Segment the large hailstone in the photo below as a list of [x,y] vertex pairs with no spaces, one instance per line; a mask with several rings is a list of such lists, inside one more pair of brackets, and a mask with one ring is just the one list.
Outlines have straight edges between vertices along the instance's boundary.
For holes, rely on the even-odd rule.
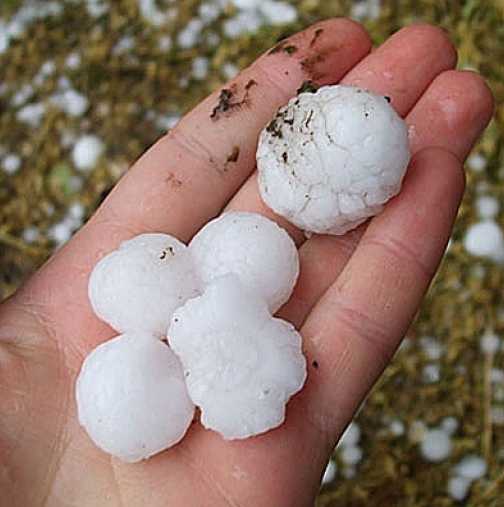
[[209,286],[203,295],[189,301],[174,313],[168,333],[169,344],[181,360],[190,397],[201,410],[201,423],[207,428],[217,431],[226,439],[241,439],[262,433],[278,426],[284,421],[286,404],[289,398],[301,389],[306,377],[306,362],[301,350],[302,338],[292,325],[285,321],[271,317],[266,304],[256,293],[244,287],[236,276],[229,275],[217,280]]
[[217,278],[229,274],[235,274],[245,286],[256,291],[267,303],[271,312],[275,313],[289,298],[296,283],[299,272],[299,260],[296,246],[286,231],[274,222],[259,214],[243,212],[229,212],[208,223],[200,231],[193,239],[189,246],[199,277],[204,284],[208,284]]
[[106,452],[127,462],[135,462],[149,457],[176,444],[183,438],[192,420],[195,408],[188,395],[180,362],[168,346],[152,335],[145,333],[128,333],[101,344],[88,355],[84,362],[76,384],[76,397],[79,421],[96,445]]
[[94,312],[103,320],[119,332],[136,331],[147,331],[158,336],[164,336],[174,310],[199,293],[199,284],[192,261],[186,246],[175,238],[166,234],[142,234],[121,244],[118,250],[112,252],[99,261],[92,272],[89,282],[88,293]]
[[389,99],[358,88],[338,85],[322,87],[313,93],[301,93],[278,111],[276,116],[260,135],[257,157],[260,193],[266,204],[273,210],[304,230],[312,232],[340,235],[356,227],[370,217],[379,213],[387,201],[398,193],[410,159],[407,126],[390,105]]

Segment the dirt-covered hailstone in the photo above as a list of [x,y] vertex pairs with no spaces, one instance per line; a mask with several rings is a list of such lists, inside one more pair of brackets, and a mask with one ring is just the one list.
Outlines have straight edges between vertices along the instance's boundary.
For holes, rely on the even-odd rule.
[[186,246],[175,238],[166,234],[143,234],[122,243],[119,248],[101,259],[95,267],[91,275],[88,288],[89,298],[95,313],[117,331],[122,332],[143,330],[160,336],[164,336],[174,310],[199,293],[199,284],[192,261]]
[[356,227],[368,218],[381,212],[385,203],[399,192],[410,158],[407,127],[389,103],[390,99],[355,87],[338,85],[322,87],[314,93],[301,93],[278,111],[276,116],[260,135],[257,157],[260,191],[263,199],[269,207],[305,231],[340,235]]
[[149,457],[176,444],[183,438],[193,418],[194,406],[188,395],[180,362],[167,345],[152,335],[145,333],[128,333],[101,344],[88,355],[83,364],[76,385],[76,397],[79,421],[97,446],[108,453],[127,462],[135,462]]
[[302,388],[306,377],[306,362],[301,350],[302,338],[292,325],[285,321],[271,317],[266,304],[256,293],[244,287],[236,276],[228,275],[217,280],[207,288],[203,295],[189,301],[174,313],[168,334],[169,344],[181,360],[190,397],[201,410],[201,423],[207,428],[217,431],[226,439],[241,439],[262,433],[278,426],[284,421],[286,404],[290,397]]
[[290,297],[299,273],[299,262],[297,248],[287,232],[274,222],[259,214],[243,212],[229,212],[208,223],[194,237],[189,246],[199,277],[204,284],[209,284],[218,277],[229,274],[235,274],[245,286],[255,290],[267,302],[271,312],[276,312]]

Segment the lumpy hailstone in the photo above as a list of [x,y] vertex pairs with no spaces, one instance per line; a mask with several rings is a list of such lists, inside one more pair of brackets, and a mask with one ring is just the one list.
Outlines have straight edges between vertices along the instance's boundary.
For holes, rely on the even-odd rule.
[[259,214],[240,212],[229,212],[210,222],[195,236],[189,246],[199,277],[204,284],[209,284],[218,277],[229,274],[235,274],[245,286],[255,290],[267,302],[271,312],[276,312],[290,297],[299,273],[299,262],[297,248],[288,234],[274,222]]
[[99,261],[92,272],[89,283],[89,298],[96,314],[116,330],[121,332],[143,330],[160,336],[164,336],[174,310],[199,293],[199,283],[187,247],[175,238],[165,234],[143,234],[122,243],[118,250],[112,252]]
[[174,445],[182,439],[193,418],[194,406],[188,395],[180,362],[168,346],[151,335],[142,333],[122,335],[100,345],[85,359],[76,384],[76,396],[79,421],[96,445],[108,453],[128,462],[135,462],[149,457]]
[[285,419],[285,406],[290,397],[302,388],[306,377],[306,362],[301,350],[302,338],[293,326],[285,321],[271,317],[265,302],[242,285],[236,276],[230,275],[218,280],[208,287],[203,296],[191,300],[175,312],[168,334],[170,346],[181,359],[190,397],[201,410],[201,423],[207,428],[217,431],[226,439],[242,439],[265,432],[280,425]]
[[386,98],[358,88],[338,85],[322,87],[314,93],[301,93],[278,111],[276,116],[260,135],[257,157],[260,191],[263,199],[269,207],[305,231],[340,235],[356,227],[370,217],[379,213],[387,201],[398,193],[410,159],[407,126],[391,106]]

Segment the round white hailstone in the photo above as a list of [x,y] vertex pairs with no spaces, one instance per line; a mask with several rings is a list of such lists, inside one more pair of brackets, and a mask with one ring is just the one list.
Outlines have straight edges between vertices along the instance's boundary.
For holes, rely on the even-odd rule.
[[231,0],[231,2],[236,8],[246,10],[251,9],[255,9],[259,7],[262,0]]
[[174,128],[179,122],[180,120],[180,116],[171,114],[164,116],[160,116],[156,118],[156,124],[160,130],[164,130],[167,131]]
[[73,229],[72,224],[64,219],[60,222],[54,224],[49,228],[48,233],[49,238],[53,240],[59,247],[70,240],[73,234]]
[[482,155],[478,153],[475,153],[468,158],[467,163],[470,168],[474,171],[477,172],[481,172],[486,168],[487,162],[486,158]]
[[426,336],[420,339],[420,345],[423,351],[427,357],[431,360],[438,360],[443,356],[444,348],[437,338]]
[[38,228],[34,226],[30,226],[26,228],[25,228],[22,233],[22,237],[25,242],[29,244],[33,243],[38,240],[40,236],[40,232]]
[[96,445],[108,453],[128,462],[135,462],[149,457],[174,445],[182,439],[192,420],[195,408],[188,395],[180,362],[168,346],[151,335],[140,333],[121,335],[98,346],[85,359],[76,383],[76,397],[79,421]]
[[209,60],[204,57],[195,57],[192,62],[192,74],[195,79],[200,80],[204,79],[207,75],[209,70],[210,64]]
[[405,427],[403,422],[397,419],[390,422],[389,427],[390,432],[393,436],[398,437],[402,436],[405,432]]
[[166,21],[166,16],[164,12],[157,7],[156,0],[139,0],[138,3],[140,12],[144,19],[155,26],[159,26],[163,25]]
[[61,91],[65,91],[71,89],[72,85],[71,82],[68,77],[64,76],[61,76],[58,80],[58,87],[60,90]]
[[289,299],[297,280],[299,272],[299,258],[297,248],[287,232],[274,222],[259,214],[243,212],[229,212],[206,224],[195,236],[189,246],[199,277],[203,284],[208,284],[219,277],[230,274],[236,275],[245,286],[256,291],[267,303],[271,312],[274,313]]
[[448,482],[448,492],[451,498],[457,501],[463,501],[467,496],[471,485],[471,481],[462,477],[451,477]]
[[33,127],[39,127],[46,111],[46,105],[39,103],[35,104],[29,104],[18,110],[16,115],[19,121],[26,123]]
[[495,354],[499,349],[501,345],[500,337],[491,332],[487,332],[480,338],[480,349],[483,353],[488,354]]
[[68,209],[68,215],[73,219],[82,221],[85,215],[85,209],[83,205],[79,202],[73,202]]
[[356,422],[351,422],[341,437],[338,443],[338,446],[345,447],[349,447],[356,446],[360,439],[361,431],[359,426]]
[[87,0],[86,5],[87,8],[90,15],[94,17],[99,17],[106,13],[108,11],[109,7],[105,1],[101,0]]
[[22,161],[21,159],[18,155],[14,154],[9,154],[3,159],[2,164],[4,171],[8,174],[13,174],[17,172],[21,166],[22,165]]
[[440,429],[434,429],[426,432],[421,443],[421,453],[424,459],[431,462],[439,462],[444,460],[450,456],[452,449],[452,442],[449,434]]
[[72,158],[76,168],[83,171],[87,171],[94,168],[100,157],[104,151],[104,144],[99,138],[93,135],[85,135],[77,140],[72,152]]
[[203,20],[205,24],[209,24],[218,18],[222,11],[222,6],[216,3],[208,2],[200,4],[198,11],[199,17]]
[[332,460],[330,460],[327,465],[324,474],[322,478],[322,484],[324,485],[330,483],[335,479],[337,471],[337,467],[336,463]]
[[54,98],[55,103],[63,109],[69,116],[76,117],[83,115],[89,106],[89,102],[87,98],[83,95],[72,89],[70,89],[60,93],[60,94]]
[[226,439],[243,439],[265,432],[282,424],[285,418],[285,406],[291,396],[302,388],[306,377],[306,362],[302,352],[302,338],[292,325],[282,320],[271,317],[265,302],[253,292],[244,287],[236,276],[228,275],[217,280],[207,288],[203,296],[190,300],[174,313],[168,335],[169,344],[181,360],[190,397],[201,410],[201,421],[204,427],[217,431]]
[[248,10],[246,11],[242,11],[231,18],[226,20],[223,25],[223,32],[227,37],[234,38],[244,33],[252,33],[258,30],[262,24],[261,18],[256,10]]
[[294,6],[284,2],[273,0],[262,0],[259,4],[259,8],[262,15],[265,17],[268,24],[277,25],[292,23],[298,18],[298,14],[297,10]]
[[342,449],[341,457],[344,463],[351,466],[357,465],[361,461],[363,454],[362,449],[357,446],[347,446]]
[[490,196],[482,196],[477,199],[476,203],[476,207],[481,218],[486,219],[490,219],[495,218],[498,214],[500,209],[500,205],[498,200],[494,197]]
[[450,417],[445,417],[441,422],[441,427],[445,432],[451,436],[452,435],[456,432],[459,426],[459,424],[458,420],[454,417],[448,416]]
[[80,66],[81,62],[81,57],[79,53],[73,52],[68,55],[65,64],[69,69],[74,70],[78,68]]
[[267,205],[302,229],[313,232],[340,235],[356,227],[370,217],[379,213],[387,201],[398,193],[410,159],[407,127],[385,98],[355,87],[343,86],[324,86],[314,93],[301,93],[278,111],[277,115],[261,133],[257,154],[260,193]]
[[201,32],[203,28],[203,20],[196,18],[192,18],[185,27],[178,33],[177,40],[178,45],[182,48],[187,49],[193,47],[197,43],[201,36]]
[[16,91],[12,97],[11,102],[12,106],[18,107],[25,103],[34,93],[34,89],[32,85],[26,84]]
[[97,315],[115,329],[121,332],[142,330],[164,337],[174,310],[185,303],[188,299],[199,294],[197,278],[186,246],[173,237],[165,234],[143,234],[122,243],[118,249],[107,255],[98,262],[90,277],[88,291],[92,307]]
[[373,20],[377,19],[380,15],[381,6],[380,4],[380,0],[358,0],[352,4],[351,15],[352,18],[360,20],[368,19],[369,20]]
[[438,364],[429,364],[424,367],[422,372],[423,378],[423,380],[427,383],[434,383],[439,382],[441,376],[440,367]]
[[485,460],[479,456],[475,455],[469,455],[464,458],[456,465],[455,470],[455,474],[466,479],[472,480],[472,481],[480,479],[486,475],[487,469],[487,464]]
[[411,347],[413,342],[411,338],[407,337],[405,337],[400,343],[398,351],[401,352],[409,350]]
[[40,68],[39,72],[44,75],[48,76],[54,73],[56,69],[56,64],[52,61],[46,61]]
[[465,249],[471,254],[475,256],[479,256],[488,258],[497,262],[504,262],[504,238],[502,230],[496,222],[492,220],[485,220],[471,225],[467,230],[463,241]]
[[239,72],[239,67],[238,67],[234,64],[230,62],[227,62],[221,66],[221,71],[224,77],[228,80],[230,80],[237,76]]

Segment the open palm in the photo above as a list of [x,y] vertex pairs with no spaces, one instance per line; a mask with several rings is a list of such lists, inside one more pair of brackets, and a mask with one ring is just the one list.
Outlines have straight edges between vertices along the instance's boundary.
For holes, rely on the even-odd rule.
[[[0,308],[0,504],[7,506],[218,506],[306,506],[313,503],[327,459],[342,431],[392,355],[411,322],[443,254],[464,188],[462,162],[489,120],[493,107],[491,95],[481,78],[474,73],[453,71],[457,56],[445,34],[437,28],[419,24],[399,31],[373,53],[367,33],[356,23],[343,19],[328,20],[290,38],[263,56],[225,88],[206,99],[135,164],[84,228],[9,300]],[[286,423],[276,430],[244,441],[228,442],[194,422],[182,443],[140,464],[124,464],[98,450],[77,423],[73,386],[85,354],[114,333],[93,315],[87,296],[88,276],[96,261],[124,240],[142,232],[166,232],[188,241],[201,226],[225,208],[260,212],[277,220],[290,231],[300,248],[301,276],[292,299],[279,313],[301,329],[309,368],[306,388],[288,404]],[[272,214],[260,200],[254,170],[257,135],[279,106],[285,103],[307,79],[319,84],[342,83],[357,85],[390,97],[395,108],[409,123],[414,156],[401,194],[387,205],[386,210],[367,225],[341,238],[316,236],[306,239],[301,232]]]

